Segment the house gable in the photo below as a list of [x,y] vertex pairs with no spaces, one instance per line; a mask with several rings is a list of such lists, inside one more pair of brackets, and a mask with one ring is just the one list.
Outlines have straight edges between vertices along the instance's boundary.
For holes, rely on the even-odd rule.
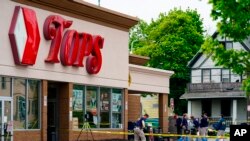
[[[191,68],[191,83],[212,83],[231,82],[235,82],[242,81],[242,76],[236,74],[231,71],[231,70],[223,68],[222,66],[216,66],[214,61],[212,60],[211,56],[208,56],[202,52],[201,53],[201,49],[190,61],[188,64],[188,67]],[[214,38],[221,42],[225,47],[230,48],[237,50],[242,50],[249,51],[250,49],[247,45],[250,44],[250,40],[247,40],[243,42],[234,42],[231,40],[227,38],[223,38],[217,34],[214,34],[213,37]]]

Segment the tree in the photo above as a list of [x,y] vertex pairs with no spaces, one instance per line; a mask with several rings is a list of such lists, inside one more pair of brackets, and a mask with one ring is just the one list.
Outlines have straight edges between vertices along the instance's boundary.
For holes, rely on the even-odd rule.
[[[233,40],[241,42],[249,38],[250,32],[250,0],[209,0],[209,3],[213,6],[212,10],[211,15],[214,19],[214,20],[218,20],[217,28],[219,33],[222,37],[228,37]],[[230,68],[234,72],[241,75],[243,74],[248,77],[243,82],[243,91],[245,89],[247,97],[250,93],[250,53],[242,50],[226,50],[223,45],[219,44],[218,40],[208,37],[202,46],[203,52],[211,56],[216,65],[222,66],[226,68]]]
[[148,25],[143,22],[138,22],[140,24],[131,29],[130,34],[130,46],[132,47],[133,53],[140,55],[147,56],[151,57],[147,65],[151,67],[156,68],[167,70],[172,70],[176,73],[170,78],[170,98],[175,98],[175,112],[180,113],[186,112],[186,101],[182,100],[178,100],[180,96],[185,93],[186,84],[190,81],[190,70],[187,66],[188,61],[192,58],[199,49],[204,40],[203,39],[203,32],[202,21],[198,13],[194,10],[189,9],[185,11],[178,9],[174,9],[167,14],[162,12],[154,22],[154,20]]
[[209,3],[212,4],[212,8],[211,15],[212,16],[214,20],[218,20],[218,22],[217,27],[220,34],[224,36],[229,37],[235,40],[236,41],[240,41],[246,39],[250,34],[250,0],[209,0]]

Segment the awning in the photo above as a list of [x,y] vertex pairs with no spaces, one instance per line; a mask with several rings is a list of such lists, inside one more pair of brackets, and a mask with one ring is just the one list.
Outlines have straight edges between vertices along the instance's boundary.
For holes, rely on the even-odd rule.
[[180,99],[200,99],[215,98],[246,98],[245,92],[241,91],[236,91],[238,92],[211,92],[195,93],[186,93],[181,96]]

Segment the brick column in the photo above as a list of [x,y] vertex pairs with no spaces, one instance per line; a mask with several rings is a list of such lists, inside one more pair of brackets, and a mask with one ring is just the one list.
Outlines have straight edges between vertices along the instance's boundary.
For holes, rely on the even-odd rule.
[[159,124],[162,129],[163,133],[167,133],[168,131],[168,94],[159,94]]
[[48,87],[48,81],[46,80],[42,80],[42,86],[41,84],[42,89],[41,96],[41,140],[43,141],[47,141],[47,106],[48,102],[47,104]]
[[[124,132],[128,132],[127,128],[128,130],[128,89],[124,89],[124,109],[123,107],[124,111],[124,125],[123,123]],[[125,134],[124,135],[124,139],[127,139],[128,136]]]
[[70,118],[70,113],[72,112],[72,108],[70,106],[70,98],[72,97],[72,93],[73,85],[72,83],[61,83],[60,85],[58,98],[59,98],[59,133],[59,140],[62,141],[70,141],[71,138],[72,140],[72,118]]

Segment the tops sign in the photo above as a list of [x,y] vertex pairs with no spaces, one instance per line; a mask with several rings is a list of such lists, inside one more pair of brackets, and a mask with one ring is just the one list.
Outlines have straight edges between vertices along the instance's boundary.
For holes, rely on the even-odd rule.
[[[67,30],[64,32],[65,29],[70,27],[73,22],[65,19],[58,15],[51,15],[46,18],[43,27],[43,32],[45,40],[51,40],[50,50],[46,59],[45,58],[45,62],[50,63],[59,63],[61,60],[61,64],[65,66],[70,66],[83,67],[84,65],[83,61],[86,56],[86,69],[89,74],[96,74],[100,71],[102,64],[102,55],[100,49],[103,49],[104,40],[101,36],[97,35],[92,35],[88,33],[83,32],[79,32],[75,30]],[[14,58],[16,64],[23,65],[33,65],[35,64],[40,42],[40,37],[38,25],[36,15],[34,11],[30,9],[17,6],[16,5],[11,24],[9,31],[9,37],[11,45]],[[60,60],[57,58],[60,50]]]

